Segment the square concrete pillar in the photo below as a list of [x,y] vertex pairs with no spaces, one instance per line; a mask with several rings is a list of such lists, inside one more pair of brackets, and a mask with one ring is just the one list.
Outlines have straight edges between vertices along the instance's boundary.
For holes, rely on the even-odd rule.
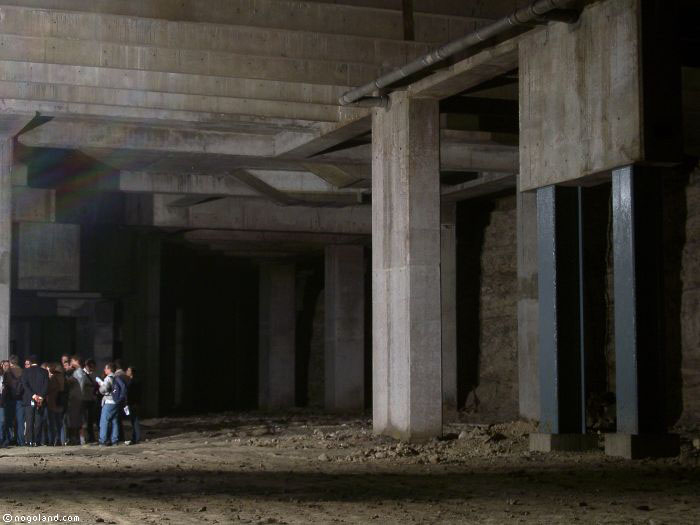
[[456,202],[446,202],[441,204],[441,232],[440,236],[441,248],[440,270],[441,282],[442,347],[442,381],[443,403],[443,417],[445,421],[455,420],[457,416],[457,396],[457,326],[456,297],[457,275],[456,246]]
[[325,406],[327,410],[338,412],[363,411],[364,407],[364,247],[352,245],[332,245],[325,248]]
[[372,205],[373,381],[373,426],[376,433],[414,441],[429,439],[442,434],[442,380],[440,246],[439,112],[437,100],[411,99],[400,93],[395,93],[387,109],[374,110],[372,129]]
[[138,269],[137,274],[138,298],[138,323],[139,331],[137,335],[140,354],[136,358],[137,366],[141,367],[144,389],[144,410],[147,415],[158,416],[160,408],[160,376],[161,372],[160,339],[161,256],[162,252],[161,239],[157,236],[148,236],[139,237],[137,244]]
[[12,188],[11,172],[13,156],[13,139],[0,136],[0,359],[8,359],[9,355],[10,300],[10,281],[12,218],[11,198]]
[[518,372],[519,394],[519,413],[521,417],[531,420],[538,420],[540,415],[538,359],[538,264],[537,249],[538,245],[537,232],[537,196],[535,192],[517,192],[517,264],[518,286]]
[[295,403],[295,335],[296,319],[295,296],[295,265],[286,263],[266,262],[260,265],[259,280],[259,393],[258,404],[261,409],[279,409],[293,407]]

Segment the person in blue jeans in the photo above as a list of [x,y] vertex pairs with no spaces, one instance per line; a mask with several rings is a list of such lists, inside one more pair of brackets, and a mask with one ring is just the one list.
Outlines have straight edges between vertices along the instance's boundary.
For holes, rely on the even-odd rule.
[[118,421],[121,405],[115,402],[112,397],[114,377],[114,363],[108,363],[104,369],[104,378],[100,383],[99,392],[103,395],[99,429],[99,444],[102,446],[117,445],[119,437],[118,432]]

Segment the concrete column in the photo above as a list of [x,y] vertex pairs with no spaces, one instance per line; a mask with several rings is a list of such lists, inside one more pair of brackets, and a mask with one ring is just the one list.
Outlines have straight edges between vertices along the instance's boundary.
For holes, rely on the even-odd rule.
[[295,296],[295,266],[291,264],[270,262],[261,264],[259,275],[259,405],[260,409],[277,409],[295,406],[295,335],[296,319]]
[[440,278],[439,113],[438,101],[426,99],[409,99],[402,93],[393,94],[390,108],[374,110],[372,129],[373,174],[372,178],[373,358],[373,424],[375,433],[388,435],[405,440],[425,440],[440,435],[442,431],[442,382]]
[[11,171],[13,156],[13,139],[0,136],[0,359],[8,359],[10,343],[10,305],[11,273],[10,268],[11,264],[12,224],[11,194],[12,188]]
[[441,246],[440,265],[442,332],[441,336],[442,348],[442,381],[443,403],[443,417],[445,421],[455,420],[457,416],[458,391],[457,382],[457,328],[456,305],[457,269],[456,252],[456,203],[441,203],[441,227],[440,238]]
[[149,414],[158,416],[160,401],[160,301],[161,279],[161,243],[158,237],[148,237],[141,240],[142,245],[140,251],[141,278],[139,283],[141,298],[141,310],[142,314],[141,335],[144,339],[143,344],[143,365],[141,369],[141,376],[144,380],[144,407]]
[[352,245],[332,245],[325,248],[325,302],[325,406],[327,410],[341,412],[364,410],[364,247]]
[[161,280],[161,243],[158,237],[145,234],[137,234],[134,245],[133,293],[124,299],[123,351],[122,355],[124,364],[136,366],[143,385],[144,411],[147,416],[157,416],[160,404],[160,290]]
[[519,412],[521,417],[532,420],[538,420],[540,415],[539,394],[538,349],[538,286],[537,227],[537,195],[533,192],[529,193],[517,192],[517,263],[518,285],[518,369],[519,391]]

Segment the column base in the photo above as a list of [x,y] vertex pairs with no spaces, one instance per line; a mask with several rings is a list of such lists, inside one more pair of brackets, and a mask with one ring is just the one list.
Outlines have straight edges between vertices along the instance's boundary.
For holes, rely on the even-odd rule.
[[598,449],[598,436],[589,434],[560,434],[530,433],[529,450],[535,452],[578,452]]
[[679,455],[680,451],[680,437],[676,434],[644,434],[640,435],[634,434],[611,433],[605,435],[605,454],[609,456],[622,457],[628,459],[657,458],[664,457],[674,457]]

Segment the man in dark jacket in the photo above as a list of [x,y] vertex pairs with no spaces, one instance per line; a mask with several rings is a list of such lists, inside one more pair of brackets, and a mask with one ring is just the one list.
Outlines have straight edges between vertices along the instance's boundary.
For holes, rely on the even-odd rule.
[[25,433],[25,443],[29,446],[38,446],[43,434],[43,427],[45,423],[46,401],[49,379],[47,370],[38,366],[36,356],[29,356],[30,367],[25,369],[21,377],[22,384],[24,388],[23,401],[25,409],[25,420],[26,424]]

